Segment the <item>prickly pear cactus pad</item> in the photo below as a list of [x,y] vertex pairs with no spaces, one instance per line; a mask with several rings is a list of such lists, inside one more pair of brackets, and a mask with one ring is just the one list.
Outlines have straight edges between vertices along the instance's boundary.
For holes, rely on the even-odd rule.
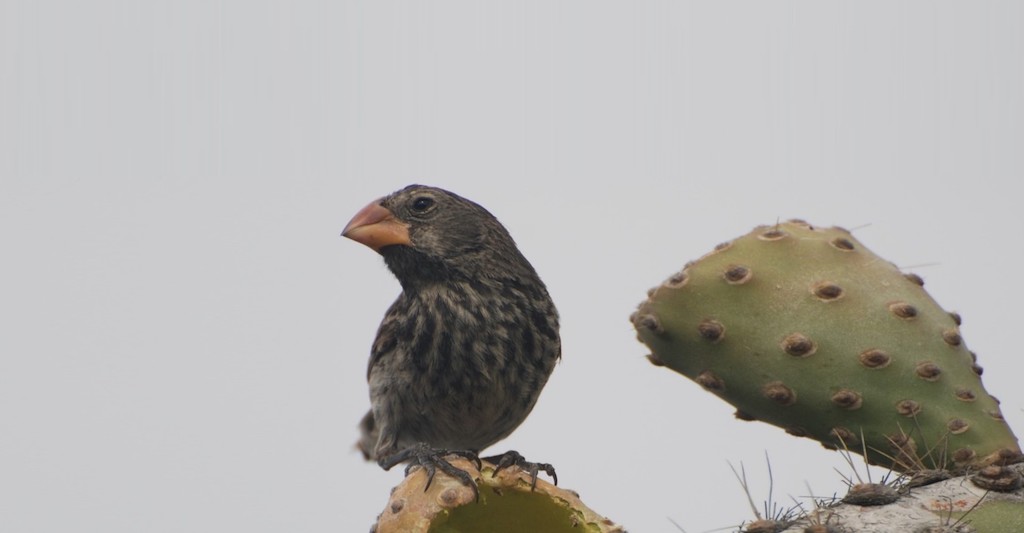
[[1020,461],[1021,453],[1017,440],[1003,419],[997,400],[982,387],[981,369],[959,332],[960,317],[939,307],[923,288],[923,281],[874,254],[843,229],[814,227],[799,220],[763,227],[720,246],[653,289],[631,318],[640,340],[652,350],[651,362],[676,370],[738,408],[736,417],[772,423],[792,434],[816,439],[828,448],[844,448],[867,455],[868,462],[902,471],[942,468],[961,471],[969,468]]
[[371,530],[374,533],[453,533],[483,531],[491,533],[533,532],[556,533],[626,533],[623,528],[587,507],[573,491],[555,486],[539,478],[535,488],[531,489],[531,477],[525,472],[514,466],[494,474],[494,465],[485,462],[483,471],[478,471],[473,463],[463,458],[458,458],[451,461],[454,466],[468,472],[475,480],[479,490],[479,501],[473,490],[456,479],[438,471],[428,486],[426,471],[421,468],[412,473],[392,491],[388,504]]

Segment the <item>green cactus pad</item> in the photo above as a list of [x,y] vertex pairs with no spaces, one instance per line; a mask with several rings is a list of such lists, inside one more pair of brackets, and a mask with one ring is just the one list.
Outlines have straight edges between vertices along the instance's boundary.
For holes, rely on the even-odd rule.
[[869,462],[904,472],[936,467],[955,470],[1020,461],[1021,454],[1017,440],[1003,419],[997,401],[983,389],[980,368],[959,333],[960,315],[942,310],[923,288],[923,281],[875,255],[842,228],[816,228],[800,220],[762,227],[720,246],[653,289],[631,318],[640,340],[652,350],[651,361],[678,371],[736,407],[738,418],[772,423],[795,435],[813,438],[829,448],[844,448],[860,453],[866,449]]

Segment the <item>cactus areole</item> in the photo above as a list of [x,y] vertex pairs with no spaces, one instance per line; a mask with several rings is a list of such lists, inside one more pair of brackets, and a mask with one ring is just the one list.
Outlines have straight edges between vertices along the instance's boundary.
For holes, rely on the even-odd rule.
[[814,227],[800,220],[762,227],[720,246],[655,287],[631,318],[640,340],[651,349],[651,362],[678,371],[736,407],[739,419],[768,421],[794,435],[816,439],[827,448],[866,453],[869,462],[905,472],[939,468],[956,471],[1021,461],[1020,445],[1001,415],[997,399],[986,393],[981,381],[981,368],[959,332],[960,316],[943,310],[925,291],[921,277],[903,272],[867,249],[845,229]]

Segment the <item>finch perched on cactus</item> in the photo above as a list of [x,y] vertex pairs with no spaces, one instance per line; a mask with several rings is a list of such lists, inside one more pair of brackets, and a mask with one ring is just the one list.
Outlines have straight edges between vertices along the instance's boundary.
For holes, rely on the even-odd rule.
[[[367,459],[374,459],[386,470],[400,463],[423,466],[431,476],[437,468],[475,488],[471,475],[447,462],[445,455],[458,454],[479,461],[477,453],[509,435],[531,411],[561,352],[557,311],[542,281],[497,218],[477,204],[442,189],[414,184],[366,205],[348,224],[342,234],[377,251],[400,282],[403,290],[385,315],[372,346],[368,372],[371,409],[360,425],[363,432],[359,445]],[[491,458],[499,470],[515,464],[530,471],[535,484],[538,469],[555,476],[549,464],[527,462],[515,451]]]

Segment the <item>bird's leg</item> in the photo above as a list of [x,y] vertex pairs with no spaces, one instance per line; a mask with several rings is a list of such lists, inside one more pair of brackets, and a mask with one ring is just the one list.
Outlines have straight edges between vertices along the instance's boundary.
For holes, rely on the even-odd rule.
[[393,455],[379,459],[378,464],[387,471],[398,463],[409,462],[404,472],[407,476],[413,466],[420,466],[424,468],[427,474],[427,480],[424,491],[429,488],[437,469],[460,481],[464,485],[469,487],[473,490],[476,500],[479,501],[479,490],[469,473],[452,465],[444,456],[453,455],[465,458],[476,464],[478,470],[483,466],[476,452],[469,450],[453,450],[434,448],[425,443],[420,442]]
[[513,449],[503,454],[484,458],[483,460],[496,465],[492,477],[497,475],[499,471],[510,466],[516,466],[528,472],[531,477],[531,491],[535,489],[537,481],[538,473],[542,470],[553,478],[554,484],[557,485],[557,476],[554,468],[551,464],[545,463],[537,463],[526,461],[524,457]]

